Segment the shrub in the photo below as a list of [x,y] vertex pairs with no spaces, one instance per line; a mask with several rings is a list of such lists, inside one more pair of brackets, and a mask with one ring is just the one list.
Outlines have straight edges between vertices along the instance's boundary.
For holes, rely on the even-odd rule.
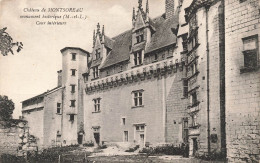
[[2,154],[1,157],[0,162],[7,163],[22,163],[26,162],[24,158],[22,157],[18,157],[13,155],[7,154]]
[[136,147],[130,148],[124,152],[132,152],[136,151],[139,147],[139,145],[134,146]]
[[174,155],[182,155],[184,151],[183,150],[182,148],[177,146],[171,145],[170,145],[166,144],[168,145],[154,147],[144,148],[140,151],[138,152],[140,153],[155,154],[159,154]]
[[216,151],[213,152],[209,154],[199,155],[195,155],[195,157],[199,159],[211,161],[214,160],[220,160],[221,161],[226,160],[226,158],[225,154],[224,154],[220,152],[214,152]]
[[85,147],[93,147],[94,146],[94,142],[90,141],[91,142],[88,142],[82,145]]
[[102,146],[98,146],[98,149],[106,149],[108,147],[105,145],[100,145]]

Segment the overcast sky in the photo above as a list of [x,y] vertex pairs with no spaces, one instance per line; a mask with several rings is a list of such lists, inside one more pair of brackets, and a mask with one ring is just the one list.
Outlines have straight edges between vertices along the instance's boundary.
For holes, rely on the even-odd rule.
[[[133,7],[137,7],[138,0],[65,0],[67,1],[58,0],[0,0],[0,29],[7,27],[7,31],[15,41],[20,41],[24,43],[24,48],[19,54],[4,56],[0,55],[0,95],[6,95],[15,102],[14,118],[18,118],[21,113],[21,101],[51,89],[57,86],[57,71],[61,69],[62,62],[60,50],[67,46],[78,47],[91,52],[93,34],[93,30],[96,29],[96,25],[99,21],[101,25],[105,25],[105,33],[110,37],[115,36],[131,28],[132,24],[132,11]],[[34,13],[24,12],[24,8],[29,8],[40,9],[45,8],[58,7],[83,8],[82,14],[87,15],[87,20],[73,20],[67,21],[67,25],[63,26],[57,26],[36,25],[37,19],[21,19],[19,15],[31,15]],[[165,0],[149,0],[150,12],[150,16],[153,18],[161,15],[164,11]],[[143,0],[143,6],[145,7],[146,0]],[[43,19],[38,19],[44,21]]]

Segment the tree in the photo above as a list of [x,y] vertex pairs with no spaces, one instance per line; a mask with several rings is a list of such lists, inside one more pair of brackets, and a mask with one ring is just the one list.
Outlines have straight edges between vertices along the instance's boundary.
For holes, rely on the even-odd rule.
[[0,120],[2,124],[2,125],[7,126],[11,124],[12,120],[12,115],[13,111],[15,108],[13,101],[6,96],[4,96],[0,95]]
[[7,56],[9,52],[13,54],[14,54],[13,49],[13,47],[17,46],[17,50],[15,51],[19,52],[20,52],[20,51],[23,47],[23,43],[21,42],[13,42],[13,40],[11,36],[6,32],[5,32],[7,28],[6,27],[2,29],[0,29],[0,50],[3,56]]

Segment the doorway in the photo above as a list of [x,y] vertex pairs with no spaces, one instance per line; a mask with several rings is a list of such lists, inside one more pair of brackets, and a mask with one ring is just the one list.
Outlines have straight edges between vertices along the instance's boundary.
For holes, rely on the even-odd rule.
[[78,144],[82,144],[83,140],[83,135],[80,135],[79,133],[78,138]]
[[100,143],[100,133],[94,133],[94,138],[97,145],[101,144]]
[[193,139],[193,155],[194,157],[196,153],[198,149],[198,147],[197,138],[193,138],[192,141]]

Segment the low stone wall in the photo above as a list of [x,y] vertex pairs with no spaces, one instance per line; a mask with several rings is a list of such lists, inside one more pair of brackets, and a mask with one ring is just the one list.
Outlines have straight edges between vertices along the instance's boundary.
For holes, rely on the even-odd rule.
[[0,125],[0,155],[4,154],[8,154],[20,156],[25,156],[27,153],[27,151],[36,151],[38,150],[37,146],[37,142],[35,137],[29,134],[29,129],[28,124],[26,121],[20,120],[15,120],[14,126],[13,124],[12,127],[7,128],[2,125]]

